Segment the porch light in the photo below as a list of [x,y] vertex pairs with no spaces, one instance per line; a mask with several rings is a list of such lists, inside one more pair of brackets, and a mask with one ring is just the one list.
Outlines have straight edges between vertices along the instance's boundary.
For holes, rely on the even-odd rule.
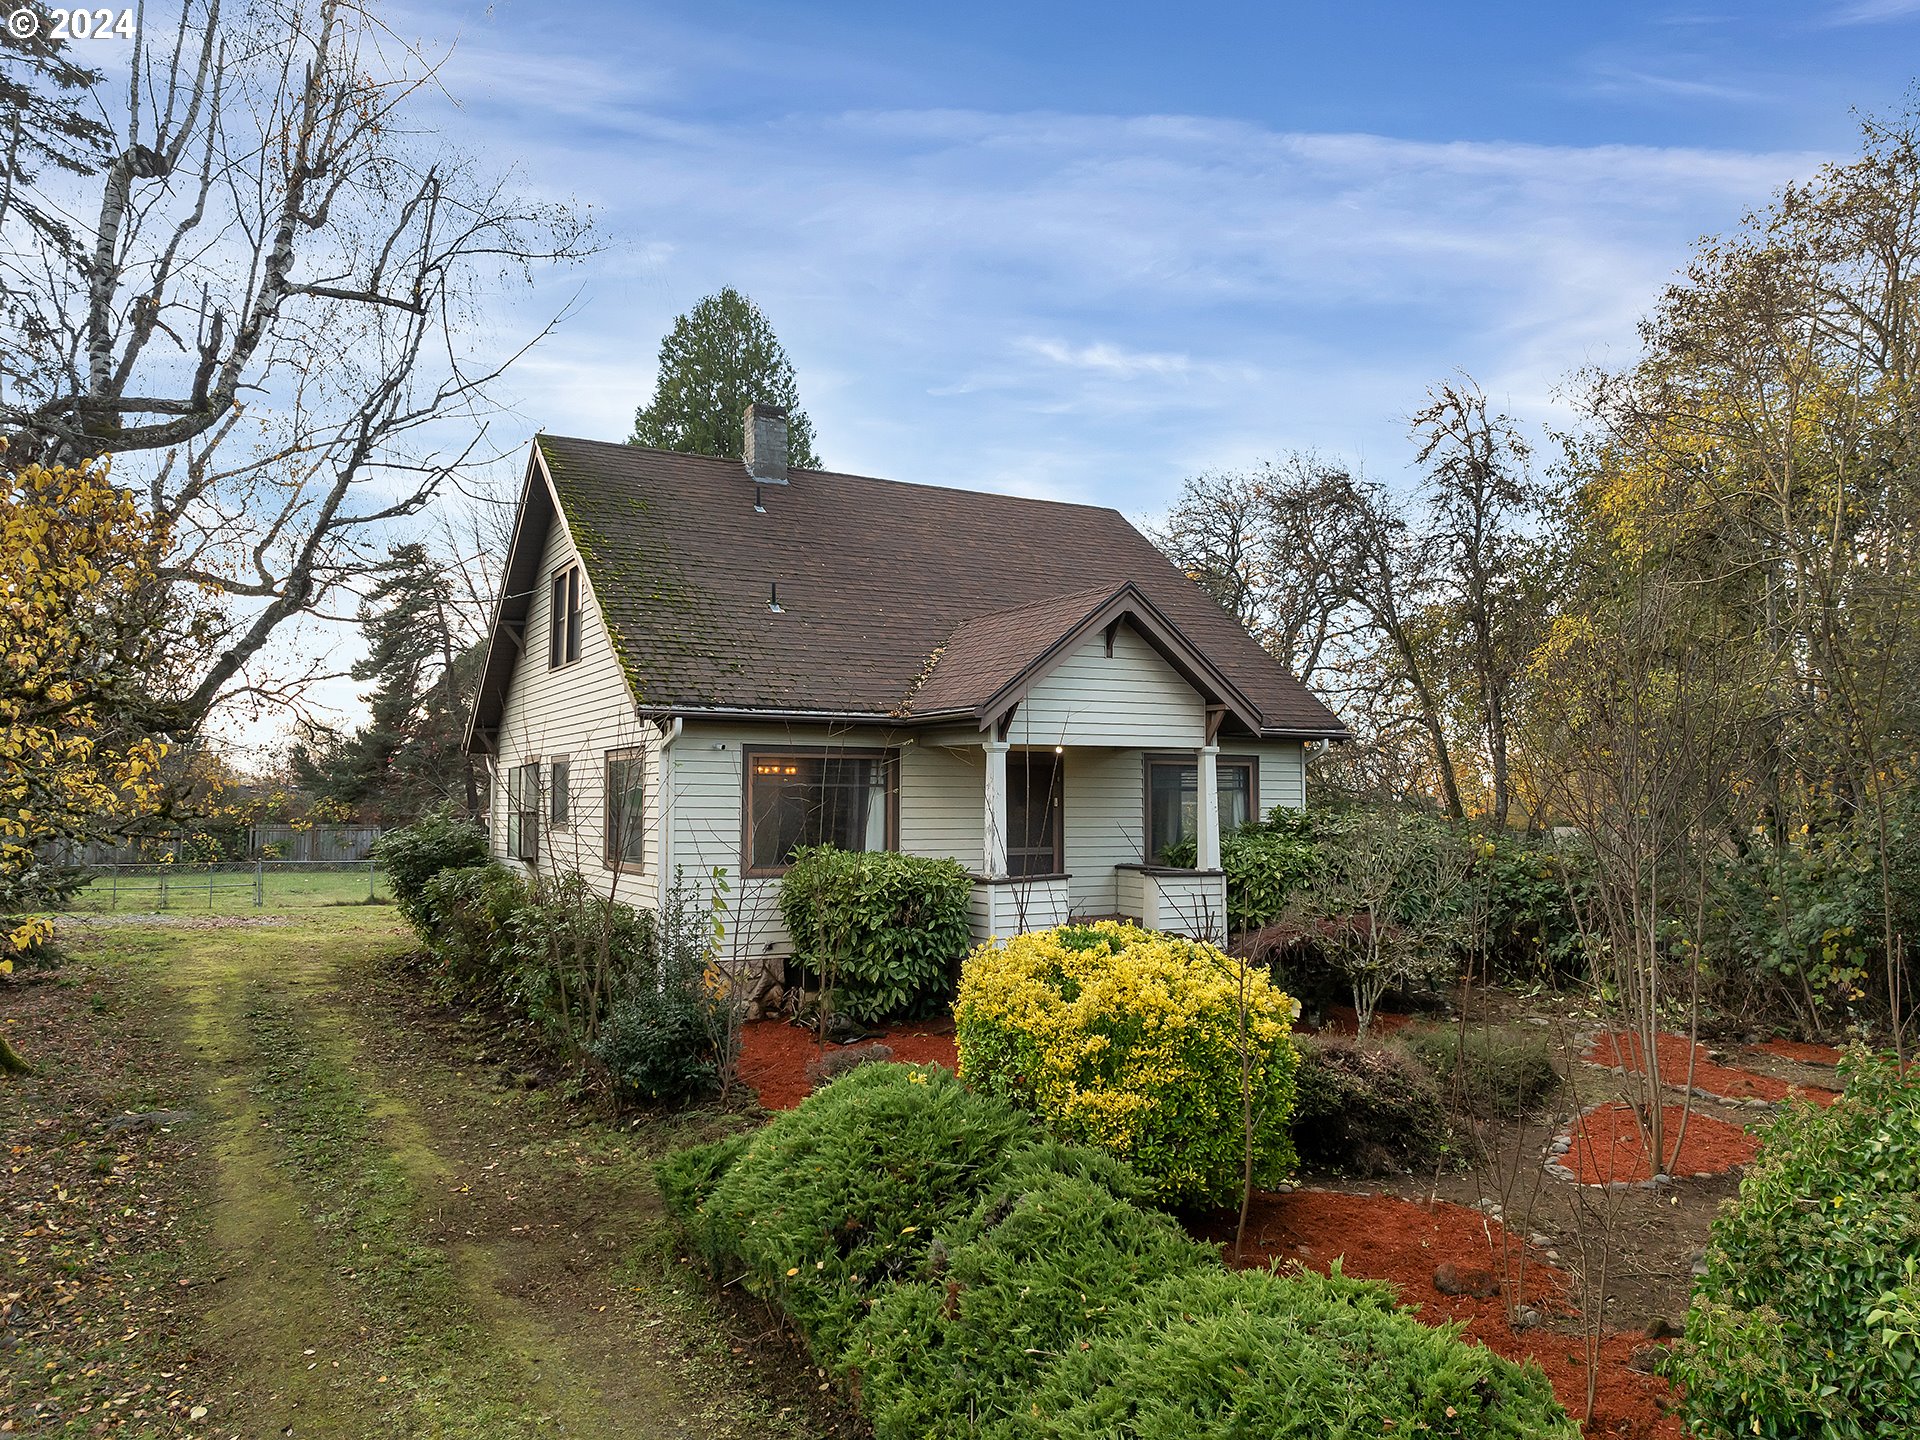
[[1064,755],[1064,745],[1056,745],[1053,752],[1057,755]]

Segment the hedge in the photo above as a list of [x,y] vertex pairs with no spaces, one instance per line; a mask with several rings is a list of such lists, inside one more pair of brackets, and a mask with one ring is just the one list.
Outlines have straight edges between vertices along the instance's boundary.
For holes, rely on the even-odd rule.
[[862,1022],[917,1017],[942,1007],[951,996],[955,966],[969,946],[971,878],[960,862],[891,852],[849,852],[825,845],[800,849],[780,886],[779,906],[798,959],[818,983],[831,985],[831,1008]]
[[1741,1182],[1739,1197],[1713,1224],[1683,1341],[1668,1356],[1670,1375],[1685,1386],[1685,1409],[1698,1434],[1801,1440],[1888,1440],[1920,1434],[1920,1122],[1920,1068],[1901,1075],[1895,1061],[1855,1052],[1843,1065],[1844,1094],[1825,1110],[1803,1103],[1788,1109],[1765,1133],[1760,1154]]
[[1030,1109],[1058,1139],[1105,1148],[1130,1163],[1166,1202],[1221,1202],[1239,1194],[1246,1163],[1241,1048],[1247,1049],[1256,1184],[1275,1184],[1290,1171],[1294,1158],[1287,1131],[1298,1058],[1289,1031],[1298,1009],[1263,970],[1231,958],[1210,945],[1110,921],[1035,932],[979,946],[966,960],[955,1010],[961,1072],[974,1087]]
[[1169,1217],[1139,1204],[1144,1182],[1108,1154],[1043,1139],[1011,1104],[968,1091],[942,1069],[879,1064],[857,1068],[749,1137],[736,1136],[669,1157],[658,1172],[667,1202],[717,1276],[780,1304],[814,1354],[857,1398],[878,1440],[945,1440],[957,1437],[1426,1434],[1457,1440],[1530,1436],[1575,1440],[1543,1377],[1394,1308],[1385,1286],[1256,1271],[1227,1275],[1213,1250],[1189,1241]]

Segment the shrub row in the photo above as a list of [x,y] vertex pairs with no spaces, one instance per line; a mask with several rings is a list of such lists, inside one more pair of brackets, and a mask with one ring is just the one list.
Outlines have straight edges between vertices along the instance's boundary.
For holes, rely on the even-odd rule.
[[649,1102],[681,1102],[715,1087],[726,1033],[706,984],[706,956],[698,926],[677,886],[664,919],[593,893],[578,875],[530,881],[486,858],[485,835],[471,821],[442,813],[382,837],[378,856],[388,869],[398,907],[433,958],[437,988],[506,1013],[535,1048],[563,1059],[591,1064],[624,1096]]
[[1287,1131],[1297,1060],[1289,1030],[1299,1008],[1264,972],[1202,943],[1109,921],[1034,932],[980,946],[966,961],[955,1013],[961,1072],[975,1089],[1011,1100],[1038,1115],[1056,1138],[1099,1147],[1126,1160],[1168,1204],[1224,1202],[1241,1191],[1250,1124],[1255,1184],[1272,1185],[1287,1175],[1294,1159]]
[[799,849],[780,886],[779,907],[800,964],[828,995],[831,1008],[862,1022],[923,1016],[943,1007],[952,996],[957,966],[969,948],[971,878],[960,862],[891,852],[849,852],[827,845]]
[[[1387,813],[1412,834],[1472,849],[1465,883],[1438,894],[1412,874],[1395,904],[1405,917],[1472,919],[1474,950],[1498,977],[1533,977],[1575,969],[1581,960],[1571,898],[1585,885],[1585,857],[1567,842],[1515,833],[1488,834],[1482,827],[1451,824],[1439,818],[1406,810]],[[1304,811],[1284,807],[1221,838],[1221,862],[1227,889],[1227,920],[1230,932],[1252,932],[1312,909],[1312,892],[1347,856],[1372,812],[1349,806],[1318,806]],[[1192,865],[1196,860],[1193,840],[1168,847],[1160,858],[1173,865]]]
[[1920,1071],[1857,1053],[1843,1064],[1844,1094],[1825,1110],[1804,1104],[1791,1107],[1766,1131],[1760,1155],[1742,1180],[1739,1197],[1714,1223],[1682,1343],[1669,1356],[1670,1374],[1685,1386],[1685,1406],[1697,1432],[1781,1439],[1888,1440],[1920,1434],[1920,1080]]
[[1574,1437],[1541,1372],[1517,1366],[1459,1338],[1457,1327],[1427,1328],[1395,1305],[1389,1287],[1332,1276],[1229,1272],[1164,1214],[1141,1205],[1144,1183],[1111,1155],[1042,1139],[1010,1104],[969,1090],[940,1068],[873,1065],[852,1072],[754,1134],[675,1154],[661,1166],[661,1188],[696,1247],[716,1271],[784,1309],[817,1358],[855,1393],[879,1440],[933,1437],[1298,1436]]

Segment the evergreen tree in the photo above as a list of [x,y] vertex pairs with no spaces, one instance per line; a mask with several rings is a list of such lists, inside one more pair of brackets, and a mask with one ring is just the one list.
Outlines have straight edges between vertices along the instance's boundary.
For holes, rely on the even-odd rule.
[[452,799],[474,809],[478,803],[477,776],[462,748],[462,732],[485,653],[481,645],[463,645],[455,638],[452,582],[420,543],[394,546],[378,582],[361,601],[359,614],[370,651],[350,672],[354,679],[375,683],[363,697],[370,709],[369,723],[347,737],[313,734],[294,746],[292,762],[298,781],[322,798],[342,802],[383,822],[411,820],[430,807]]
[[66,43],[53,39],[52,17],[38,0],[8,4],[10,14],[31,13],[37,21],[27,35],[18,34],[12,25],[0,25],[0,118],[0,170],[0,228],[15,213],[46,243],[72,253],[76,242],[69,221],[30,192],[42,168],[49,165],[73,175],[88,175],[100,170],[112,132],[90,113],[93,89],[102,78],[101,72],[81,65],[68,57]]
[[778,405],[788,412],[788,462],[798,468],[820,469],[810,418],[800,409],[793,368],[761,309],[750,299],[730,287],[703,299],[676,321],[660,347],[656,388],[650,402],[638,410],[630,443],[686,453],[741,458],[743,451],[743,414],[750,402]]

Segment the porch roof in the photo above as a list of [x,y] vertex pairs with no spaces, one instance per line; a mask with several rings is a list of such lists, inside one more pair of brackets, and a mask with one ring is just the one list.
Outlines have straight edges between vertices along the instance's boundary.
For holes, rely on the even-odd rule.
[[1182,629],[1148,599],[1133,582],[1071,592],[985,615],[958,626],[934,655],[920,683],[901,708],[904,713],[920,719],[966,714],[984,724],[1002,715],[1087,637],[1124,623],[1130,626],[1210,704],[1222,708],[1255,734],[1262,724],[1259,710]]

